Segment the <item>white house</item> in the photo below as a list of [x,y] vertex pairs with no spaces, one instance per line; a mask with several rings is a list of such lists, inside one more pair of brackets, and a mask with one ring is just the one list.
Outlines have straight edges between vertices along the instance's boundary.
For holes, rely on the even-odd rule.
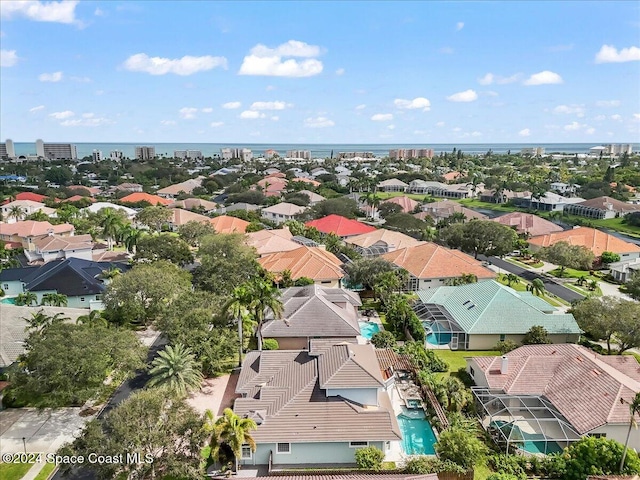
[[301,206],[286,202],[282,202],[272,206],[265,208],[261,210],[261,217],[267,220],[280,224],[290,220],[294,220],[297,215],[305,211],[306,208]]

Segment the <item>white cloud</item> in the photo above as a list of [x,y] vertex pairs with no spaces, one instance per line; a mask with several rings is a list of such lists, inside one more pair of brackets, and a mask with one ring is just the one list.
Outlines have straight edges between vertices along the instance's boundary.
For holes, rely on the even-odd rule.
[[[288,77],[307,77],[317,75],[323,71],[323,64],[315,58],[322,53],[320,47],[295,40],[291,40],[274,48],[259,44],[252,48],[249,55],[245,56],[238,74],[245,75],[277,76]],[[289,57],[296,57],[307,58],[304,60],[297,60],[293,58],[283,59]]]
[[84,118],[94,118],[95,116],[95,114],[91,112],[85,112],[87,113],[83,113],[82,116]]
[[66,119],[74,116],[76,114],[72,111],[66,110],[67,111],[55,112],[54,112],[48,115],[51,117],[60,120]]
[[63,77],[63,73],[60,71],[56,72],[50,73],[43,73],[38,76],[39,81],[44,82],[57,82],[61,81]]
[[201,111],[204,113],[211,113],[213,112],[213,108],[209,107],[206,107],[201,109]]
[[72,81],[80,83],[89,83],[92,81],[91,78],[87,77],[72,76],[68,78]]
[[66,120],[60,123],[61,126],[69,127],[78,126],[95,127],[112,124],[114,123],[110,120],[103,117],[97,117],[93,116],[89,118],[76,119],[72,119]]
[[613,46],[607,45],[603,45],[600,50],[596,55],[595,59],[595,63],[618,63],[634,61],[640,61],[640,48],[635,46],[618,50]]
[[335,73],[337,76],[341,76],[344,75],[345,71],[345,69],[344,68],[340,68],[338,69],[337,69]]
[[436,127],[443,127],[445,126],[445,122],[444,121],[440,121],[436,123]]
[[462,129],[459,127],[455,127],[451,130],[454,132],[460,132]]
[[0,52],[0,67],[11,67],[15,65],[18,61],[18,57],[15,50],[6,50],[2,49]]
[[224,125],[224,122],[218,121],[216,122],[211,122],[210,126],[214,128],[216,128]]
[[332,127],[336,124],[331,120],[323,116],[319,116],[314,118],[312,117],[305,119],[304,124],[306,127],[315,128],[321,128]]
[[265,89],[267,91],[271,91],[276,90],[276,87],[272,85],[268,85]]
[[492,97],[497,97],[500,95],[497,92],[488,90],[490,91],[480,92],[483,93],[485,95]]
[[179,110],[179,114],[182,119],[194,119],[195,115],[198,111],[198,109],[193,107],[184,107]]
[[618,100],[599,100],[601,101],[596,101],[596,106],[604,108],[617,107],[621,105],[621,102]]
[[478,137],[482,136],[482,133],[478,131],[473,131],[471,134],[472,137]]
[[596,128],[591,127],[589,129],[588,127],[585,131],[586,134],[590,135],[594,134],[596,130],[594,129]]
[[393,114],[384,114],[380,113],[378,114],[374,114],[371,118],[372,121],[389,121],[393,120]]
[[17,17],[23,17],[33,21],[44,22],[51,22],[68,24],[72,24],[76,22],[75,15],[75,9],[79,2],[76,0],[46,2],[30,0],[24,1],[2,1],[2,7],[0,11],[1,18],[11,19]]
[[528,79],[524,81],[524,85],[531,86],[537,85],[552,84],[562,84],[563,80],[561,76],[557,73],[546,70],[541,72],[531,75]]
[[198,57],[194,56],[184,56],[178,59],[173,59],[158,57],[150,57],[144,53],[140,53],[131,56],[125,61],[123,65],[125,69],[131,71],[148,73],[152,75],[163,75],[171,73],[183,76],[191,75],[198,72],[211,70],[217,67],[227,68],[227,60],[225,57],[203,56]]
[[570,124],[568,124],[564,126],[564,130],[569,131],[576,131],[581,129],[585,127],[586,125],[578,123],[578,122],[575,121]]
[[476,92],[472,89],[468,89],[468,90],[461,92],[456,93],[447,97],[447,100],[454,102],[471,102],[477,100],[478,96]]
[[250,110],[284,110],[285,108],[293,106],[292,104],[288,104],[282,101],[258,101],[249,106]]
[[488,73],[483,76],[484,77],[478,78],[478,82],[482,85],[489,85],[493,83],[494,79],[494,75],[492,73]]
[[465,22],[457,22],[456,25],[456,31],[459,31],[463,29],[465,24],[463,23]]
[[388,124],[387,129],[392,130],[394,130],[396,128],[395,125],[389,125]]
[[622,116],[618,114],[611,115],[611,120],[618,121],[622,121]]
[[104,16],[105,12],[103,10],[98,7],[98,8],[95,9],[94,14],[96,16]]
[[228,102],[223,104],[222,107],[222,108],[227,109],[237,109],[241,107],[241,102],[235,101],[233,102]]
[[44,109],[45,107],[44,105],[41,105],[34,107],[29,110],[29,112],[36,112]]
[[247,110],[242,112],[239,116],[240,118],[245,119],[253,119],[264,118],[267,116],[263,113],[256,111],[251,110]]
[[430,111],[430,101],[423,97],[417,97],[412,100],[400,99],[395,99],[394,104],[397,108],[402,109],[421,109],[424,111]]
[[530,129],[529,128],[525,128],[518,132],[519,136],[525,137],[529,137],[531,133]]
[[176,125],[177,122],[172,120],[162,120],[160,123],[164,126],[171,126]]
[[585,111],[584,105],[577,105],[559,105],[554,108],[553,111],[554,114],[574,114],[580,118],[585,116]]
[[634,113],[633,116],[635,120],[640,120],[640,113]]
[[513,83],[519,81],[522,75],[520,73],[516,73],[510,76],[506,77],[494,74],[489,72],[482,77],[477,79],[478,83],[482,85],[499,84],[508,84]]
[[362,110],[366,108],[366,104],[361,104],[357,106],[354,108],[357,110]]
[[606,119],[606,115],[603,115],[601,114],[596,116],[595,115],[594,120],[598,121],[602,121]]
[[439,49],[438,52],[442,54],[452,54],[454,53],[454,49],[451,47],[446,46]]

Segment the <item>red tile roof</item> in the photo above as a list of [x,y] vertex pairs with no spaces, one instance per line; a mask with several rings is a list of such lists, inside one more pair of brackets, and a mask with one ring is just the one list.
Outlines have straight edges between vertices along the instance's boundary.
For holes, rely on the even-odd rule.
[[38,202],[42,202],[49,197],[31,192],[20,192],[11,198],[7,198],[3,203],[4,204],[10,203],[11,201],[18,200],[29,200]]
[[333,214],[319,219],[306,222],[306,226],[314,227],[322,233],[333,233],[341,237],[347,237],[375,231],[375,227],[338,215]]
[[553,245],[558,242],[564,241],[572,245],[584,246],[593,252],[595,256],[599,256],[605,251],[609,251],[615,253],[623,253],[640,252],[640,246],[630,243],[596,229],[585,227],[579,227],[567,231],[539,236],[529,239],[529,243],[533,246],[542,247],[547,247]]
[[398,197],[394,197],[384,201],[381,203],[390,203],[394,204],[399,205],[404,213],[412,213],[419,204],[420,203],[407,196],[400,196]]
[[522,212],[512,212],[493,219],[491,220],[509,227],[514,227],[519,234],[526,233],[532,236],[544,235],[563,231],[562,227],[540,217],[536,215]]
[[0,224],[0,235],[5,236],[29,237],[45,235],[51,232],[58,234],[72,233],[75,229],[74,226],[70,224],[63,224],[53,225],[47,221],[37,221],[29,220],[27,221],[21,221],[10,224]]
[[149,194],[144,192],[134,192],[120,199],[120,202],[127,203],[137,203],[142,201],[146,201],[152,205],[168,205],[174,202],[172,200],[166,199],[158,196]]
[[321,248],[301,246],[302,247],[293,250],[265,255],[258,260],[262,267],[275,274],[279,274],[286,270],[290,271],[293,280],[303,277],[309,278],[315,281],[330,280],[337,281],[343,277],[344,273],[341,267],[341,261],[333,254]]
[[225,234],[234,233],[245,233],[249,222],[236,217],[223,215],[209,219],[209,221],[212,225],[217,233]]
[[92,203],[98,201],[91,197],[86,197],[79,195],[74,195],[66,199],[62,200],[62,202],[73,202],[80,201],[85,199],[91,202]]

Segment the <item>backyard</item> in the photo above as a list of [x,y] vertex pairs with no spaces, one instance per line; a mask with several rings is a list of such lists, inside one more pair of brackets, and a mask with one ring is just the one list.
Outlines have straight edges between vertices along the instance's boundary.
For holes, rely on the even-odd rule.
[[485,351],[447,350],[437,350],[436,355],[447,363],[449,367],[447,372],[440,374],[444,377],[452,375],[456,375],[461,368],[466,368],[466,364],[465,357],[484,356],[499,356],[502,354],[498,351],[490,350]]

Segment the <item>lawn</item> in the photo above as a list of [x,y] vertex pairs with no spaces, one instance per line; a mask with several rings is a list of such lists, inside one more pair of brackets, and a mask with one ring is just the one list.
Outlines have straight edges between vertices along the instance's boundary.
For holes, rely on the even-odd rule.
[[477,351],[455,350],[456,351],[448,350],[436,350],[436,355],[448,363],[450,369],[443,375],[447,376],[457,372],[461,368],[466,368],[466,364],[465,357],[484,356],[499,356],[502,354],[498,351]]
[[488,466],[484,465],[478,465],[474,466],[474,480],[485,480],[490,474],[494,473]]
[[428,195],[422,194],[413,194],[402,192],[376,192],[380,199],[385,200],[389,198],[397,197],[402,196],[406,196],[414,200],[418,201],[423,202]]
[[484,202],[476,199],[462,199],[457,202],[468,208],[479,208],[491,210],[501,211],[508,212],[521,211],[522,209],[506,204],[500,204]]
[[47,463],[38,474],[35,478],[35,480],[47,480],[53,472],[56,467],[55,463]]
[[0,463],[0,478],[3,480],[19,480],[29,471],[33,464],[29,463]]

